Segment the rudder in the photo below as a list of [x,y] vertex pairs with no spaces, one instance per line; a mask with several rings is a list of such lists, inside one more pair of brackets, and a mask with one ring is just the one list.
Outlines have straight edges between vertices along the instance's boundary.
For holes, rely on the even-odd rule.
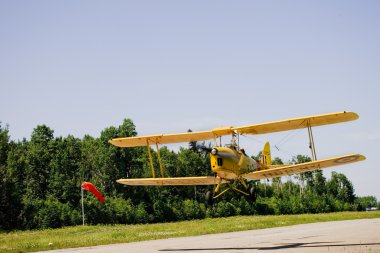
[[263,149],[262,153],[261,162],[262,164],[269,167],[271,164],[271,157],[270,146],[269,142],[266,142]]

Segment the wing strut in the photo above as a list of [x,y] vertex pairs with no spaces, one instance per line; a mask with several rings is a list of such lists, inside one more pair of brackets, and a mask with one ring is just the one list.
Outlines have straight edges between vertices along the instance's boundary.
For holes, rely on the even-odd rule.
[[149,158],[150,165],[152,172],[152,177],[154,178],[156,177],[154,168],[152,156],[149,143],[149,141],[147,138],[147,146]]
[[164,176],[164,171],[163,166],[161,160],[160,151],[158,145],[158,144],[156,141],[156,146],[158,159],[160,168],[161,177],[163,178]]
[[310,124],[310,120],[308,120],[307,126],[308,130],[309,142],[309,147],[311,150],[312,161],[316,161],[317,160],[316,155],[315,147],[313,137],[312,129]]
[[[156,178],[156,175],[154,167],[152,155],[149,142],[149,139],[147,139],[147,146],[149,158],[150,168],[151,166],[152,176],[154,178]],[[158,142],[155,142],[157,151],[157,156],[159,164],[160,170],[160,174],[163,179],[164,176],[164,168],[161,159],[160,151],[158,146]]]

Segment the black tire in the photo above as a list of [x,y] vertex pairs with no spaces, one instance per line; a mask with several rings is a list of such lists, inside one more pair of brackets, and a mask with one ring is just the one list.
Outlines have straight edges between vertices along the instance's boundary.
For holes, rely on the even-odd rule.
[[213,196],[213,192],[211,191],[207,191],[205,196],[206,204],[210,206],[214,205],[213,204],[213,199],[214,201]]
[[256,201],[258,193],[257,195],[257,189],[255,185],[252,185],[254,186],[250,186],[248,189],[249,195],[250,200],[254,202]]

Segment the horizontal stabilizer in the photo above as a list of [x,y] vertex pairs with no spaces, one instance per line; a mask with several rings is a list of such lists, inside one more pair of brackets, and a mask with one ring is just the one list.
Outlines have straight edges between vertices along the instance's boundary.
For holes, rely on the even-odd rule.
[[326,159],[310,162],[300,164],[290,165],[261,170],[246,174],[242,175],[243,178],[250,180],[255,180],[280,177],[289,175],[302,173],[327,168],[329,167],[342,165],[355,162],[361,161],[367,159],[363,155],[357,154],[348,155]]
[[[139,186],[180,186],[203,185],[214,185],[219,183],[221,179],[217,177],[209,177],[205,176],[203,177],[186,177],[164,178],[149,178],[127,179],[120,179],[116,181],[119,183],[128,185]],[[227,183],[227,181],[223,180],[222,179],[221,183]]]

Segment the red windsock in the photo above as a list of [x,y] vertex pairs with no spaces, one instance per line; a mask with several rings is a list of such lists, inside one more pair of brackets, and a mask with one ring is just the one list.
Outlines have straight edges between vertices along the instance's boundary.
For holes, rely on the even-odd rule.
[[104,203],[105,200],[104,199],[102,195],[101,194],[92,183],[88,182],[83,182],[82,185],[82,189],[85,190],[91,191],[98,199],[100,202]]

